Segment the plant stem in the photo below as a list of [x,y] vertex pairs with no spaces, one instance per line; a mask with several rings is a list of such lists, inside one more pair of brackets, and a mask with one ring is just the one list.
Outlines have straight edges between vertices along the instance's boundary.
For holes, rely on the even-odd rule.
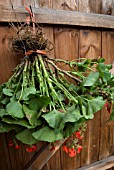
[[26,84],[27,76],[26,78],[26,73],[28,62],[28,60],[25,60],[25,63],[23,73],[23,80],[22,85],[21,94],[19,98],[18,102],[21,100],[24,88],[24,87]]
[[48,63],[52,65],[55,69],[63,73],[69,77],[75,80],[76,81],[81,82],[79,83],[83,82],[78,78],[71,75],[66,71],[59,68],[51,61],[47,60]]
[[56,92],[52,84],[52,80],[50,79],[45,67],[44,63],[42,59],[42,56],[40,55],[38,55],[39,63],[40,61],[44,74],[44,76],[46,79],[49,87],[52,92],[52,95],[53,93],[52,98],[53,96],[54,94],[54,98],[55,96],[58,100],[63,110],[66,112],[62,103],[59,98],[59,97]]
[[38,59],[36,55],[35,59],[36,73],[39,83],[39,89],[41,93],[42,96],[44,92],[43,91],[43,83],[40,71],[39,66]]

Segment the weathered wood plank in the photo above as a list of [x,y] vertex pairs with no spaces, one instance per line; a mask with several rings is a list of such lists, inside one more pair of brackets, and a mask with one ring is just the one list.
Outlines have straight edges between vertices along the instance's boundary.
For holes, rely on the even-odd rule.
[[[114,18],[113,16],[98,14],[82,13],[73,11],[57,10],[49,9],[33,8],[33,13],[34,11],[36,18],[36,23],[53,24],[70,25],[94,27],[105,28],[114,28]],[[5,7],[5,10],[1,5],[0,16],[0,22],[24,22],[26,17],[28,16],[28,14],[23,7],[19,8],[14,6],[14,10],[8,7]]]
[[114,15],[114,1],[112,0],[102,0],[102,14],[113,15]]
[[61,10],[59,9],[63,10],[67,10],[68,12],[68,10],[73,11],[78,11],[78,4],[76,0],[57,0],[53,1],[53,9],[57,9]]
[[43,167],[50,159],[58,150],[65,141],[66,140],[61,140],[60,142],[59,140],[56,146],[55,150],[51,151],[50,152],[50,147],[49,146],[51,145],[48,144],[43,151],[39,154],[38,155],[37,160],[36,158],[28,168],[27,166],[27,170],[41,170]]
[[[90,121],[88,121],[87,131],[86,132],[83,141],[82,139],[83,149],[81,155],[81,166],[84,166],[91,163],[92,162],[94,162],[98,160],[99,149],[99,145],[100,127],[100,113],[96,113],[94,119]],[[101,56],[101,33],[100,31],[92,30],[80,30],[80,58],[88,58],[92,59],[97,57],[100,56]]]
[[102,0],[79,0],[78,3],[79,7],[79,11],[81,12],[94,13],[99,13],[100,15],[101,12]]
[[8,150],[7,141],[6,142],[5,134],[0,134],[0,169],[3,170],[5,169],[12,170],[11,161],[10,163],[10,158]]
[[[101,112],[101,130],[100,135],[101,133],[100,138],[100,147],[99,158],[100,160],[112,155],[113,154],[114,154],[114,124],[110,121],[109,120],[110,115],[106,110],[106,108],[104,108]],[[114,32],[105,31],[103,32],[102,33],[102,57],[106,59],[106,63],[111,64],[114,60],[114,50],[113,46],[114,42]]]
[[94,163],[83,167],[76,170],[104,170],[114,167],[114,156],[110,156],[112,157],[109,157],[100,161],[98,161]]
[[10,77],[12,73],[12,71],[15,67],[20,61],[20,59],[19,55],[18,55],[11,51],[11,49],[9,47],[9,41],[8,37],[12,35],[12,31],[6,26],[0,26],[0,75],[1,73],[0,80],[0,84],[8,80],[9,76]]

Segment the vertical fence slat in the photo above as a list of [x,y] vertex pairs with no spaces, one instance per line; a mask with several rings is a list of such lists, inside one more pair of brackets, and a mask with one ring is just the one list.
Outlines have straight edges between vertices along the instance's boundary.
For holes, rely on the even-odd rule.
[[102,11],[101,12],[102,6],[102,0],[79,0],[78,2],[79,6],[79,10],[80,12],[95,13],[101,13]]
[[[83,166],[92,162],[94,162],[98,160],[99,148],[99,144],[100,126],[100,113],[96,113],[98,114],[95,114],[94,120],[88,122],[88,125],[87,130],[85,134],[85,138],[82,140],[83,146],[83,150],[81,154],[81,166]],[[97,57],[101,55],[101,33],[100,31],[88,30],[81,30],[80,33],[80,57],[84,58],[88,58],[92,59]]]
[[[109,117],[110,117],[109,113],[107,112],[105,108],[101,111],[101,130],[100,135],[101,133],[100,145],[100,149],[99,158],[100,160],[109,156],[113,154],[114,154],[114,126],[113,122],[109,121]],[[114,50],[113,46],[114,42],[114,31],[112,32],[111,32],[106,31],[102,32],[102,58],[103,56],[106,60],[106,64],[107,63],[111,64],[114,60]]]

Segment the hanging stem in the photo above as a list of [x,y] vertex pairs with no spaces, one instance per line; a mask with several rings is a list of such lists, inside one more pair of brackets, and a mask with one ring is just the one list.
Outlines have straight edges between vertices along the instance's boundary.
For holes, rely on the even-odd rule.
[[44,74],[44,76],[46,79],[49,87],[52,92],[53,95],[52,96],[54,95],[55,98],[55,95],[58,100],[61,106],[64,111],[65,112],[66,112],[62,103],[59,98],[59,97],[56,92],[52,84],[52,80],[50,79],[46,69],[44,63],[42,59],[42,56],[40,55],[38,55],[39,63],[40,61]]
[[69,77],[75,80],[76,81],[81,82],[79,83],[83,82],[78,78],[73,76],[66,71],[59,68],[51,61],[47,60],[48,63],[52,65],[55,69],[63,73]]

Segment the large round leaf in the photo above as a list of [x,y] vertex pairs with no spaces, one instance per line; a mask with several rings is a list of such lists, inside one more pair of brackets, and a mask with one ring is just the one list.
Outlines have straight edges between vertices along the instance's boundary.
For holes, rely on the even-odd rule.
[[15,101],[16,102],[11,102],[6,106],[6,110],[8,114],[9,113],[12,117],[20,118],[23,118],[24,116],[24,112],[23,112],[21,104],[19,102]]
[[63,139],[63,135],[61,133],[55,134],[54,129],[51,128],[47,126],[43,128],[41,128],[41,129],[37,131],[32,134],[34,138],[35,138],[40,141],[54,142],[54,141]]
[[25,129],[23,130],[17,134],[16,133],[16,138],[22,142],[23,143],[31,145],[37,143],[37,141],[32,135],[32,131],[28,129]]

